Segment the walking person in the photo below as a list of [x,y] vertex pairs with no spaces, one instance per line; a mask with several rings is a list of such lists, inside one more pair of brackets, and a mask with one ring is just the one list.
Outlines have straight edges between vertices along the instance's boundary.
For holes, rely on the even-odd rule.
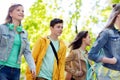
[[109,18],[105,28],[99,35],[91,49],[88,55],[89,59],[90,59],[98,63],[98,62],[101,63],[102,63],[102,65],[98,71],[99,80],[119,80],[120,78],[120,3],[116,4],[114,4],[113,7],[112,11]]
[[87,56],[88,56],[86,48],[88,46],[90,46],[90,36],[88,32],[89,31],[83,31],[79,32],[75,38],[69,46],[70,50],[70,52],[68,56],[66,58],[65,69],[67,73],[66,76],[66,80],[91,80],[93,79],[89,78],[90,63]]
[[26,79],[29,80],[64,80],[65,76],[64,77],[65,61],[66,51],[66,47],[64,43],[61,39],[57,38],[62,34],[63,28],[63,20],[58,18],[55,18],[50,21],[50,31],[51,31],[50,35],[44,37],[40,37],[35,44],[34,49],[33,47],[33,52],[32,52],[36,65],[36,75],[37,75],[36,79],[32,77],[29,69],[27,70],[26,75]]
[[15,5],[11,5],[8,11],[7,18],[6,16],[6,21],[5,23],[0,25],[0,80],[20,80],[20,69],[21,59],[21,55],[23,54],[30,68],[31,73],[34,78],[35,76],[35,64],[30,51],[29,44],[27,38],[27,34],[25,30],[23,28],[21,22],[24,17],[24,13],[23,6],[20,4],[13,4]]

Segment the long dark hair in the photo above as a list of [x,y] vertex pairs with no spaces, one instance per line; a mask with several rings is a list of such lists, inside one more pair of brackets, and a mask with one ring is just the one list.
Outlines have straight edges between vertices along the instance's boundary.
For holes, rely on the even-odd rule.
[[8,12],[5,22],[5,24],[10,23],[12,23],[12,17],[10,16],[10,12],[11,12],[15,9],[20,6],[23,6],[20,4],[14,4],[10,6]]
[[116,19],[117,15],[120,14],[120,4],[115,4],[111,7],[113,7],[112,11],[108,20],[107,25],[106,23],[106,28],[110,28],[113,27],[114,24]]
[[71,47],[72,50],[80,48],[82,43],[82,39],[87,37],[88,33],[88,31],[83,31],[79,32],[73,41],[68,47]]

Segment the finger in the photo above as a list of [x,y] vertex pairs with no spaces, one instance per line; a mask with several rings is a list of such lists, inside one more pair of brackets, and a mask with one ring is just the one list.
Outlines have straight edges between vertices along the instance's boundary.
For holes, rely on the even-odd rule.
[[36,75],[35,71],[32,71],[32,76],[35,77]]

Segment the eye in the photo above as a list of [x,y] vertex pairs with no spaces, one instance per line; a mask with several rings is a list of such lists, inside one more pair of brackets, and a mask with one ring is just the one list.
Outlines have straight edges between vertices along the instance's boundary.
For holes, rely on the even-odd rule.
[[58,28],[62,28],[63,30],[63,26],[57,26]]
[[20,9],[17,9],[17,11],[20,11]]
[[24,10],[23,9],[19,9],[19,7],[16,11],[25,13],[24,12]]
[[57,28],[60,28],[60,26],[57,26]]
[[24,12],[24,10],[21,11]]

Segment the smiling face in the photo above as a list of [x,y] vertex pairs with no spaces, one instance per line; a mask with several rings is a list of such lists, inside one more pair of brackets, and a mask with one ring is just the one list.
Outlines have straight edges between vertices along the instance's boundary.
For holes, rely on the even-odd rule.
[[16,20],[20,22],[21,22],[21,21],[24,17],[24,11],[22,6],[16,6],[18,7],[14,8],[14,10],[10,12],[10,15],[12,19],[12,21]]
[[63,27],[63,23],[58,23],[53,26],[55,27],[50,27],[52,34],[56,36],[60,36],[62,33]]

